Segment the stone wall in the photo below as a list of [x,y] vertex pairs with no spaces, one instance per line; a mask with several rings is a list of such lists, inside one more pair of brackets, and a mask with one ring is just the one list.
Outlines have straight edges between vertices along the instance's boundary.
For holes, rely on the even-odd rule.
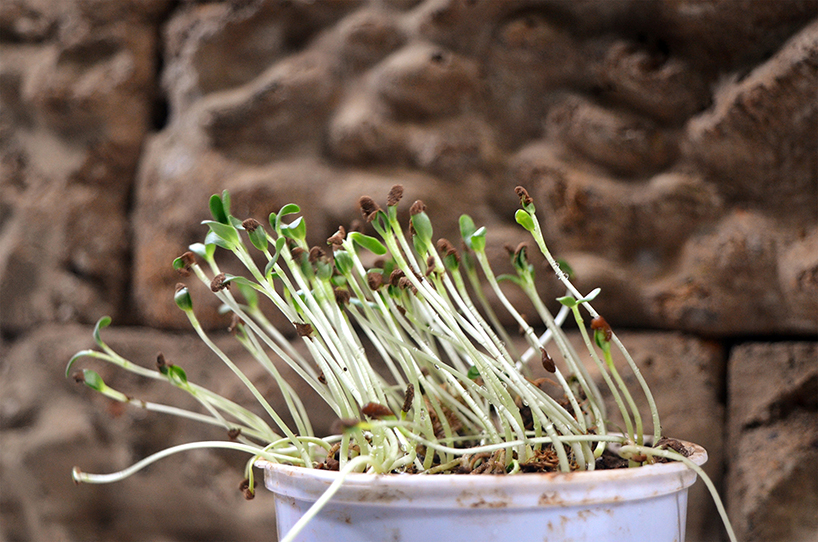
[[[630,343],[655,377],[668,434],[699,441],[711,450],[710,472],[719,483],[742,540],[818,540],[816,512],[818,324],[818,8],[817,0],[282,0],[221,2],[157,0],[5,0],[0,7],[0,540],[150,540],[263,539],[275,527],[261,500],[245,504],[233,487],[244,461],[228,453],[192,454],[188,463],[172,459],[113,487],[72,486],[69,473],[74,463],[104,471],[122,467],[169,443],[217,437],[204,430],[114,407],[61,378],[64,364],[74,351],[90,345],[91,324],[106,313],[128,329],[110,330],[112,341],[146,365],[162,349],[206,381],[232,390],[213,359],[191,339],[170,295],[177,278],[168,265],[189,243],[202,240],[209,194],[230,189],[236,215],[262,219],[288,202],[300,203],[316,244],[357,218],[355,203],[364,192],[382,201],[392,183],[403,183],[408,198],[425,200],[439,235],[456,239],[454,222],[464,211],[486,227],[500,267],[506,265],[502,245],[526,238],[513,219],[516,185],[525,185],[535,200],[553,252],[572,264],[580,290],[603,287],[597,307],[617,329],[631,328]],[[688,540],[720,540],[720,525],[702,491],[693,503]],[[555,279],[543,269],[538,276],[546,300],[559,294]],[[201,316],[212,330],[226,327],[212,305]],[[166,393],[140,382],[122,381],[147,397]]]

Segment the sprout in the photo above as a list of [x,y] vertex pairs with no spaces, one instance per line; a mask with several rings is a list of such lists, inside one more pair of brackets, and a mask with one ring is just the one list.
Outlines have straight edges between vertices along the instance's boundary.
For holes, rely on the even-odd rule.
[[[654,443],[661,439],[661,426],[653,398],[641,373],[609,325],[591,306],[601,290],[582,295],[545,246],[532,198],[521,186],[516,189],[521,205],[514,218],[528,233],[566,288],[557,317],[547,310],[536,288],[528,251],[524,244],[511,252],[515,275],[495,276],[486,253],[486,229],[464,214],[458,221],[465,248],[461,255],[447,239],[432,243],[433,226],[422,202],[412,204],[408,240],[396,214],[404,189],[396,184],[388,195],[386,212],[368,195],[359,200],[361,214],[378,237],[341,227],[327,241],[332,251],[306,245],[307,227],[302,215],[285,224],[283,219],[302,210],[292,203],[269,215],[270,233],[256,220],[232,217],[228,192],[210,197],[211,219],[205,239],[173,262],[173,268],[204,283],[234,317],[233,336],[273,379],[288,411],[283,417],[241,369],[213,341],[197,319],[187,285],[178,284],[173,298],[200,338],[239,379],[260,406],[261,415],[190,381],[185,371],[159,354],[155,368],[144,368],[121,357],[103,342],[100,333],[112,321],[105,316],[96,325],[93,336],[100,350],[82,350],[69,361],[65,374],[114,399],[223,428],[230,441],[193,443],[164,450],[119,473],[99,476],[74,469],[75,481],[97,483],[118,480],[169,454],[196,448],[225,448],[247,451],[251,456],[240,490],[250,499],[254,494],[252,463],[256,458],[308,467],[323,465],[328,452],[337,459],[338,479],[288,536],[292,537],[333,494],[350,472],[454,472],[478,454],[487,454],[481,471],[512,474],[533,468],[566,471],[595,469],[596,459],[614,442],[624,444],[622,453],[634,467],[655,456],[677,458],[674,452],[646,446],[641,415],[613,360],[613,352],[620,351],[646,398],[654,426]],[[204,413],[135,400],[105,384],[98,373],[87,369],[71,374],[71,367],[82,357],[98,358],[146,378],[161,380],[192,395]],[[569,312],[574,316],[588,352],[618,408],[626,434],[610,434],[603,396],[560,326]],[[331,408],[339,422],[333,435],[322,438],[314,436],[308,410],[291,382],[284,379],[273,359],[280,359]],[[502,279],[518,285],[529,299],[546,332],[540,337],[499,286]],[[505,311],[519,326],[530,350],[520,356],[482,289],[488,286]],[[291,322],[304,349],[296,349],[259,308],[264,300]],[[213,255],[217,247],[230,252],[246,270],[246,276],[222,273]],[[552,379],[532,379],[526,362],[537,354]],[[242,231],[267,262],[261,269],[238,232]],[[563,397],[552,397],[538,386],[544,381],[553,382]],[[558,365],[544,347],[551,340],[563,359]],[[382,257],[377,267],[366,268],[371,255]],[[592,342],[582,317],[591,315]],[[208,264],[204,270],[193,255]]]

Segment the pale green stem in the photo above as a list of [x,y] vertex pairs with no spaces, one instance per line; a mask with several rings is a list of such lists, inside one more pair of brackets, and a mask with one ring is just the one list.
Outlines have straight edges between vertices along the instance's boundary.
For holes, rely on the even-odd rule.
[[[623,355],[627,362],[644,393],[647,400],[652,417],[654,429],[654,438],[657,442],[661,437],[661,425],[657,409],[654,398],[638,367],[619,339],[614,332],[611,339]],[[534,225],[534,229],[531,233],[540,250],[545,257],[560,280],[577,299],[582,299],[581,295],[568,278],[566,273],[562,271],[546,246],[539,223],[536,218],[535,213],[530,213]],[[599,317],[599,313],[593,308],[589,302],[582,302],[583,305],[593,318]]]
[[177,453],[198,449],[229,449],[241,451],[262,457],[270,461],[278,462],[283,460],[296,463],[301,463],[300,459],[270,452],[264,452],[261,448],[241,443],[224,441],[204,441],[178,445],[159,451],[127,468],[111,474],[96,474],[86,473],[75,467],[72,473],[74,481],[78,483],[104,484],[120,481],[128,477],[159,460]]
[[216,344],[212,342],[205,332],[192,310],[185,311],[192,326],[202,340],[230,369],[235,374],[274,421],[281,431],[290,438],[294,440],[294,445],[300,448],[300,452],[305,463],[309,463],[310,459],[307,450],[299,445],[295,435],[250,380]]

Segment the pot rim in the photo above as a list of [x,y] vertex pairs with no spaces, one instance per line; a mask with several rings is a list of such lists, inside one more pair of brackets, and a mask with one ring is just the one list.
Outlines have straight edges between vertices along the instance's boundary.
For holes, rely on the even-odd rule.
[[[353,473],[348,475],[333,500],[352,503],[404,506],[426,506],[430,505],[449,506],[453,500],[460,506],[495,508],[543,506],[560,506],[621,501],[648,498],[677,492],[691,486],[697,477],[696,473],[682,462],[669,462],[638,467],[589,471],[534,473],[521,473],[512,475],[416,474],[377,474]],[[337,471],[318,470],[258,460],[255,465],[265,470],[265,487],[277,495],[307,501],[317,499],[338,476]],[[680,441],[693,452],[688,458],[701,467],[709,456],[703,447],[687,441]],[[412,493],[424,492],[413,500]]]

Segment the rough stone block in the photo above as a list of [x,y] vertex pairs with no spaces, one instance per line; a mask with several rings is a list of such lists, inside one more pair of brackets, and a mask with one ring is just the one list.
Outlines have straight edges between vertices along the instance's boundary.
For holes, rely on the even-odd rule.
[[813,23],[799,32],[769,60],[755,68],[743,79],[731,81],[721,86],[714,96],[714,106],[691,121],[687,126],[688,154],[710,174],[721,179],[718,189],[728,199],[743,205],[765,208],[789,222],[795,220],[813,224],[818,220],[818,156],[813,150],[818,147],[818,105],[813,97],[818,81],[818,23]]
[[729,512],[740,540],[751,542],[770,542],[782,540],[797,542],[815,541],[818,530],[818,398],[818,342],[781,342],[777,343],[744,343],[731,351],[728,367],[729,372],[728,451],[730,459],[727,479]]

